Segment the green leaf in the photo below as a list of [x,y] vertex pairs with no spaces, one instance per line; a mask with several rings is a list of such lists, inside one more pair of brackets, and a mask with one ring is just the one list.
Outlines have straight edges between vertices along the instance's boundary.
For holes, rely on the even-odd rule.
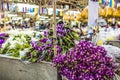
[[19,57],[20,55],[18,50],[17,52],[13,52],[12,56],[15,57]]
[[12,44],[9,43],[7,44],[6,44],[4,48],[0,49],[0,54],[6,54],[6,51],[10,48],[8,47]]
[[69,36],[71,36],[69,37],[73,39],[74,37],[70,34],[72,33],[68,33]]
[[37,56],[38,52],[39,51],[35,50],[32,52],[30,53],[34,56]]
[[44,57],[45,58],[47,54],[47,51],[45,49],[42,53],[42,57]]
[[62,46],[63,42],[61,38],[60,39],[60,46]]
[[34,58],[30,58],[29,61],[32,62],[36,62],[37,60],[37,58],[35,56]]

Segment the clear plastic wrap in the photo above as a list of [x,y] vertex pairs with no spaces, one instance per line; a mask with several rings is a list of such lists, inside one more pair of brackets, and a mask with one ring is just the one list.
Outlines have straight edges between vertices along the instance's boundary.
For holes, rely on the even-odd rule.
[[120,76],[116,74],[115,75],[115,76],[113,80],[120,80]]
[[116,73],[115,78],[114,80],[120,80],[120,48],[110,45],[102,45],[107,51],[108,54],[106,55],[112,58],[114,62],[114,65],[116,69]]
[[110,45],[102,45],[102,47],[103,47],[107,50],[108,54],[108,56],[111,56],[113,58],[120,57],[120,48]]
[[102,42],[103,45],[106,41],[112,41],[119,40],[120,30],[120,29],[116,29],[110,28],[106,29],[108,28],[101,28],[99,33],[97,33],[97,35],[93,38],[96,44],[99,45],[99,42]]

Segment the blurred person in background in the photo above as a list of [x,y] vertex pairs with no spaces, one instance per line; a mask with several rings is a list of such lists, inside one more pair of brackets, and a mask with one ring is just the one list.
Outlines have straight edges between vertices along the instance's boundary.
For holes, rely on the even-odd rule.
[[4,25],[5,24],[0,24],[0,30],[1,32],[5,32],[6,31]]
[[11,27],[12,25],[12,29],[16,29],[15,25],[15,21],[10,22],[12,23]]
[[13,30],[12,25],[12,23],[10,21],[6,26],[5,28],[7,32],[8,31]]
[[81,36],[82,35],[82,31],[81,28],[78,27],[78,24],[77,24],[73,26],[73,30],[77,33],[77,36]]
[[29,27],[27,24],[23,27],[26,29],[30,28]]
[[82,36],[86,36],[87,34],[87,30],[85,24],[81,23],[81,28],[80,26],[81,34]]
[[32,18],[31,17],[29,21],[30,25],[29,27],[31,28],[34,27],[34,22],[36,21]]
[[44,28],[44,24],[42,20],[41,23],[39,25],[39,30],[43,30]]
[[34,22],[32,25],[32,29],[31,27],[32,30],[36,30],[36,27]]
[[120,22],[116,22],[118,23],[116,24],[119,29],[120,27]]
[[116,21],[113,17],[112,22],[111,28],[112,27],[114,29],[116,29]]
[[50,25],[50,23],[48,21],[45,25],[45,29],[49,29]]
[[15,22],[14,27],[16,29],[18,29],[18,26]]
[[20,28],[20,29],[24,29],[25,25],[24,27],[24,24],[19,24]]

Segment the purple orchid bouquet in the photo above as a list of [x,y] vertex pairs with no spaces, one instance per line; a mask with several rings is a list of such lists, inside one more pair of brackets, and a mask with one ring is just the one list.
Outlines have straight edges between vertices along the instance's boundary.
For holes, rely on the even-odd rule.
[[59,68],[59,73],[64,76],[69,80],[113,80],[113,79],[115,72],[113,62],[111,58],[107,56],[106,57],[107,52],[104,48],[99,46],[95,46],[93,43],[86,41],[80,41],[76,46],[68,51],[65,55],[58,53],[54,59],[53,60],[54,65]]
[[56,40],[57,48],[57,53],[66,53],[69,49],[74,47],[75,45],[75,44],[74,40],[78,40],[79,38],[75,35],[76,33],[72,31],[69,27],[65,27],[63,23],[59,24],[57,26],[57,39],[54,39],[53,36],[53,31],[44,31],[44,37],[40,39],[41,40],[35,42],[31,42],[32,48],[28,53],[27,52],[23,59],[25,60],[29,60],[31,62],[48,61],[49,61],[51,62],[54,56],[54,43]]
[[72,48],[76,45],[75,42],[75,41],[79,41],[80,39],[80,35],[78,38],[77,34],[79,34],[75,32],[69,27],[65,27],[64,24],[58,24],[57,27],[57,45],[59,45],[61,47],[62,51],[62,53],[66,53],[70,48]]

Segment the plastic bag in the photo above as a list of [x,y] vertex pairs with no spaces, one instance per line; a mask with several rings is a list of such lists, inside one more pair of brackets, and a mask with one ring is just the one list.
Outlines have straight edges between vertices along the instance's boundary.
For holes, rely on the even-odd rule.
[[[110,45],[102,45],[107,51],[108,55],[107,53],[107,56],[111,57],[114,62],[113,61],[114,64],[116,73],[119,74],[120,74],[120,48]],[[120,80],[120,78],[117,74],[116,76],[117,77],[113,80]]]
[[[99,33],[97,33],[97,35],[95,36],[94,40],[97,45],[97,43],[102,42],[103,45],[106,41],[114,41],[114,40],[119,40],[119,35],[120,35],[120,29],[113,29],[113,28],[102,28],[99,30]],[[96,40],[95,39],[96,39]],[[99,45],[99,44],[98,44]]]
[[116,74],[115,75],[115,76],[113,80],[120,80],[120,76]]
[[107,50],[108,54],[107,55],[114,59],[118,57],[120,57],[120,48],[110,45],[102,45],[102,47],[103,47]]

